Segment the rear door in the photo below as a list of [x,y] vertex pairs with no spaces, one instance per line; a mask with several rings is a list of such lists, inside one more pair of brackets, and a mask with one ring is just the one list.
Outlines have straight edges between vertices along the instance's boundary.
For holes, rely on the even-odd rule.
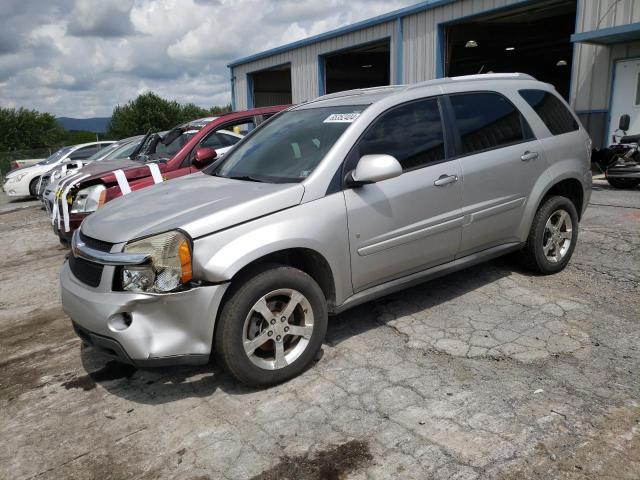
[[453,259],[460,243],[462,218],[461,209],[461,172],[458,160],[447,158],[444,131],[439,98],[428,98],[394,107],[379,117],[356,144],[347,159],[347,169],[353,168],[360,157],[369,154],[390,154],[402,164],[403,174],[398,177],[375,183],[345,190],[351,254],[352,282],[355,292]]
[[497,92],[484,91],[454,94],[450,94],[447,98],[456,132],[456,148],[461,167],[464,186],[462,196],[462,206],[464,221],[459,257],[502,244],[519,241],[518,228],[524,213],[524,207],[536,181],[547,168],[545,154],[524,117],[508,98]]

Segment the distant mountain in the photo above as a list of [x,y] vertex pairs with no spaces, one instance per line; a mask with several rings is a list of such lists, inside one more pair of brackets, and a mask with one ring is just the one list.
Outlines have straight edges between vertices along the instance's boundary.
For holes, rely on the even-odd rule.
[[66,130],[70,131],[75,130],[88,131],[100,133],[106,132],[109,123],[111,119],[110,117],[100,117],[83,119],[66,117],[57,117],[56,119],[62,126]]

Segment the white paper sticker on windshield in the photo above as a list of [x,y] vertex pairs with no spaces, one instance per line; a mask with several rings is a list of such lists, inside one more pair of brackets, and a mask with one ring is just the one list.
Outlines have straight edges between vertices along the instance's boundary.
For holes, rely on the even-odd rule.
[[359,116],[361,112],[353,112],[351,113],[340,113],[332,114],[325,119],[322,123],[351,123],[356,120]]

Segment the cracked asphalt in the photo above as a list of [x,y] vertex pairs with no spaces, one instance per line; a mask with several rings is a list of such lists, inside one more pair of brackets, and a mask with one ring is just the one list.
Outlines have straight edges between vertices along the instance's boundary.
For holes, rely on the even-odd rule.
[[532,276],[507,257],[369,303],[331,319],[322,357],[299,378],[268,390],[252,390],[235,383],[215,366],[139,370],[112,362],[81,346],[61,309],[57,276],[66,251],[56,243],[42,210],[28,203],[0,201],[0,237],[5,252],[0,261],[0,479],[146,479],[327,478],[374,479],[391,478],[442,479],[639,479],[640,467],[640,190],[616,191],[596,179],[591,204],[580,226],[579,243],[567,270],[549,277]]

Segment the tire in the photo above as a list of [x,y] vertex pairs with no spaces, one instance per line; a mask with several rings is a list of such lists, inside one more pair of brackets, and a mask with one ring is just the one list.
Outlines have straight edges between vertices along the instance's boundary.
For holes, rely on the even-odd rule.
[[[217,361],[226,371],[242,383],[255,387],[262,387],[278,384],[299,375],[315,358],[321,347],[326,333],[328,316],[326,300],[320,287],[309,275],[292,267],[275,265],[250,277],[238,285],[224,304],[217,322],[214,341],[214,353]],[[291,302],[291,298],[295,298],[292,313],[288,315],[287,308]],[[304,335],[284,333],[295,329]],[[283,320],[281,313],[285,313],[287,320]],[[276,348],[280,342],[282,349]],[[259,309],[264,315],[258,314]]]
[[30,183],[29,184],[29,190],[30,196],[35,197],[37,196],[37,190],[36,192],[38,181],[39,181],[39,177],[35,177],[37,178],[32,179]]
[[[556,273],[564,269],[569,261],[575,248],[578,236],[578,216],[575,206],[571,200],[562,196],[552,196],[545,200],[536,213],[524,248],[520,253],[521,263],[527,268],[537,273],[545,275]],[[563,220],[564,222],[559,229],[554,231],[555,225]],[[564,217],[560,212],[564,212],[568,217]]]
[[613,178],[607,178],[608,183],[613,187],[619,189],[631,189],[635,187],[640,184],[640,180],[635,179]]

